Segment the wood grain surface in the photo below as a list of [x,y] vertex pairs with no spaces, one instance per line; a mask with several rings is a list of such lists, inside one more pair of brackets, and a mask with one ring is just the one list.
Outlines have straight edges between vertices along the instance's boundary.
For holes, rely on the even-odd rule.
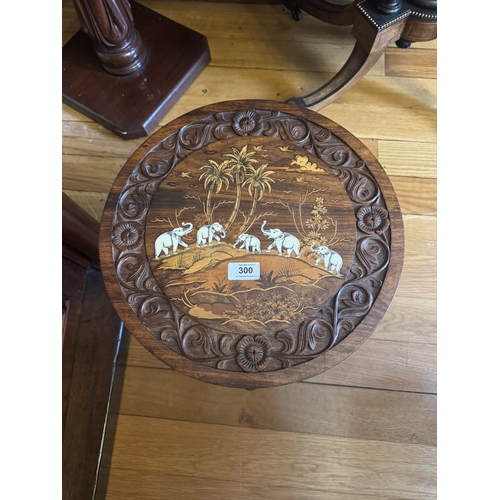
[[[381,165],[363,143],[336,123],[315,112],[290,104],[265,100],[233,100],[202,107],[171,122],[151,137],[131,156],[113,184],[101,219],[100,259],[109,295],[130,332],[151,352],[174,369],[200,380],[250,390],[306,380],[341,362],[362,344],[377,326],[393,298],[400,279],[404,253],[403,219],[394,191]],[[229,269],[255,269],[254,265],[260,269],[252,280],[229,275]],[[140,266],[140,280],[130,276],[130,266]],[[141,195],[146,182],[150,199]],[[165,305],[149,307],[160,299]],[[172,163],[172,168],[165,170],[165,161]]]
[[[245,499],[249,498],[334,499],[433,499],[436,495],[436,55],[437,41],[415,44],[408,50],[391,49],[355,87],[320,112],[357,136],[376,155],[389,176],[401,206],[405,228],[406,250],[402,278],[393,304],[371,337],[340,365],[306,382],[250,392],[204,384],[172,371],[132,339],[128,359],[124,362],[125,378],[106,499]],[[340,54],[349,53],[354,43],[349,27],[333,27],[305,13],[301,22],[295,22],[281,4],[142,1],[144,5],[205,35],[210,43],[212,62],[166,116],[160,126],[195,108],[229,99],[258,99],[283,100],[315,90],[343,64]],[[143,140],[124,141],[64,104],[62,108],[63,190],[99,221],[110,187],[123,164]],[[80,28],[71,1],[63,0],[63,43]]]

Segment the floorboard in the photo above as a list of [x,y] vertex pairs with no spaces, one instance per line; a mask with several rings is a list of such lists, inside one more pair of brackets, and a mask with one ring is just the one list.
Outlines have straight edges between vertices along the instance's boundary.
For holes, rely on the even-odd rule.
[[147,474],[168,474],[192,478],[225,481],[270,488],[295,488],[343,494],[371,495],[380,498],[402,497],[408,499],[431,498],[436,484],[435,473],[429,473],[429,465],[436,462],[436,447],[417,444],[395,443],[319,435],[246,428],[133,416],[120,415],[118,423],[113,457],[111,467],[116,470],[130,469]]
[[427,417],[435,412],[437,396],[430,394],[377,390],[356,387],[334,386],[317,383],[297,383],[263,390],[247,391],[226,387],[210,386],[171,370],[129,366],[126,371],[120,409],[121,414],[242,427],[336,436],[383,441],[436,445],[436,424]]
[[[371,337],[339,365],[306,381],[275,388],[249,391],[213,386],[174,372],[131,337],[127,357],[120,360],[125,376],[107,492],[105,500],[254,500],[432,500],[436,499],[437,323],[437,202],[436,197],[437,175],[437,40],[414,45],[406,51],[391,46],[365,77],[338,100],[319,111],[357,136],[378,158],[394,186],[402,210],[405,230],[405,259],[400,284],[391,306]],[[305,13],[300,23],[293,20],[289,11],[279,2],[141,1],[143,5],[207,36],[213,60],[160,122],[160,126],[191,110],[216,102],[237,99],[265,99],[283,101],[291,97],[305,95],[325,83],[343,64],[355,43],[349,27],[334,27]],[[108,192],[119,170],[145,139],[125,141],[63,103],[62,108],[62,190],[99,221]],[[72,0],[62,0],[62,40],[64,44],[80,28]]]

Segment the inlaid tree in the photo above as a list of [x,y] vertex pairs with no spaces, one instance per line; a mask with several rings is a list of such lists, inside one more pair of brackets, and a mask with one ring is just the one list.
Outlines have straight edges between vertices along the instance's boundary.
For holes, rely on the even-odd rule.
[[225,226],[225,230],[229,230],[233,224],[238,214],[241,201],[241,196],[242,186],[245,180],[248,168],[254,163],[258,163],[259,162],[251,157],[256,153],[254,152],[248,152],[248,146],[246,145],[239,150],[233,146],[232,153],[224,154],[224,156],[228,158],[227,162],[227,166],[230,170],[232,178],[236,185],[236,197],[232,213]]
[[204,180],[204,188],[209,187],[206,200],[205,211],[206,220],[208,224],[212,224],[213,220],[213,207],[211,202],[213,193],[218,194],[224,185],[227,189],[233,179],[230,166],[228,164],[228,159],[218,164],[215,160],[208,159],[209,165],[204,165],[199,169],[204,171],[199,178],[200,181]]
[[243,183],[243,186],[248,186],[248,191],[252,199],[252,205],[246,222],[239,231],[243,233],[251,227],[255,220],[256,216],[255,214],[258,201],[260,201],[266,191],[271,192],[271,183],[275,183],[271,177],[275,172],[271,170],[267,170],[268,165],[266,164],[256,168],[250,166],[247,171],[246,178]]

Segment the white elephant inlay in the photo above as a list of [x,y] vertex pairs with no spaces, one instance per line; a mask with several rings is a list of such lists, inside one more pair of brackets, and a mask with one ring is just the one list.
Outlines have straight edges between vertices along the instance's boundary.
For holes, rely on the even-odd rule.
[[343,264],[343,260],[341,256],[335,251],[330,249],[326,246],[322,246],[316,247],[313,241],[311,246],[311,250],[316,253],[320,255],[320,256],[315,262],[316,267],[322,260],[324,263],[324,269],[338,276],[342,276],[339,274]]
[[278,228],[272,229],[265,229],[266,221],[263,221],[261,228],[262,233],[270,239],[273,239],[274,241],[266,250],[266,252],[270,252],[274,248],[276,248],[278,252],[278,255],[282,255],[282,249],[287,251],[286,257],[290,257],[293,250],[297,258],[301,257],[300,256],[300,242],[297,237],[289,233],[284,232]]
[[165,232],[161,234],[156,238],[154,246],[155,250],[155,259],[158,260],[162,250],[167,257],[169,254],[169,248],[172,248],[174,256],[177,252],[178,244],[189,250],[189,246],[181,238],[191,232],[194,224],[182,222],[181,225],[185,227],[177,227],[170,231]]
[[261,255],[261,243],[259,239],[255,236],[245,233],[241,233],[238,237],[236,241],[233,246],[234,249],[240,242],[241,244],[238,250],[242,250],[244,246],[247,253],[251,250],[254,254],[256,250]]
[[205,247],[207,243],[211,246],[214,238],[220,244],[220,237],[216,234],[219,233],[223,239],[226,235],[226,233],[223,226],[220,223],[216,222],[214,224],[202,226],[197,232],[196,247],[199,247],[201,243]]

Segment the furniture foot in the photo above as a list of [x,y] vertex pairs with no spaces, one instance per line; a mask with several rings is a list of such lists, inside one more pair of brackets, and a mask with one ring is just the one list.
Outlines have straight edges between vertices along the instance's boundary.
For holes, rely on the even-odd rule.
[[410,48],[412,43],[411,42],[401,38],[402,39],[397,40],[396,43],[397,47],[405,49]]
[[284,0],[283,3],[286,8],[291,11],[291,14],[294,20],[299,21],[303,18],[302,14],[301,5],[299,0]]
[[297,11],[302,19],[302,10],[319,19],[330,24],[338,26],[347,26],[353,24],[354,7],[362,0],[354,0],[350,3],[345,1],[337,3],[332,3],[325,0],[283,0],[284,6],[292,12],[292,17],[297,20]]
[[384,52],[380,50],[370,53],[365,50],[361,43],[357,42],[348,60],[341,70],[334,77],[321,87],[308,95],[301,97],[294,97],[285,102],[292,103],[314,110],[318,110],[326,106],[348,90],[367,73]]

